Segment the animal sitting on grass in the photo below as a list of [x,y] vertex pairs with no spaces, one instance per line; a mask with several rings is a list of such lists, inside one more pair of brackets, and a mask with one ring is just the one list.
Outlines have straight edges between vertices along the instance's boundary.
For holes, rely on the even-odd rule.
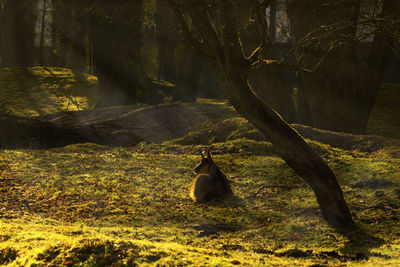
[[193,170],[197,175],[190,190],[190,196],[194,201],[199,202],[211,202],[217,200],[222,200],[232,195],[233,194],[228,180],[224,174],[220,170],[213,160],[209,150],[206,157],[201,153],[202,158],[201,163]]

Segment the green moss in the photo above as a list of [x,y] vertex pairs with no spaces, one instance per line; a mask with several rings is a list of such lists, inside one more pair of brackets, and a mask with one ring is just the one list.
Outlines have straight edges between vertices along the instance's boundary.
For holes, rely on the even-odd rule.
[[2,103],[0,107],[0,112],[9,112],[23,116],[29,116],[46,115],[62,111],[92,109],[97,101],[97,78],[90,75],[63,68],[53,67],[30,67],[28,68],[4,68],[0,69],[0,102]]
[[79,143],[77,144],[73,144],[66,146],[61,149],[59,148],[55,148],[51,150],[53,151],[61,151],[73,153],[94,153],[110,149],[105,146],[93,143]]
[[[332,265],[364,266],[399,265],[400,237],[400,153],[397,147],[386,148],[370,154],[338,149],[313,141],[306,140],[311,146],[334,170],[356,222],[362,230],[350,236],[339,234],[329,227],[322,218],[313,192],[308,185],[289,168],[285,162],[276,155],[271,143],[263,141],[258,132],[246,124],[226,101],[199,99],[196,107],[210,116],[204,118],[204,124],[194,126],[192,131],[183,137],[160,144],[141,143],[133,148],[110,148],[94,144],[77,144],[50,150],[0,150],[0,263],[17,266],[72,265],[76,266],[193,265],[225,266],[239,263],[245,266],[289,266]],[[67,95],[86,97],[87,105],[79,108],[90,108],[93,98],[95,78],[58,68],[30,68],[26,69],[3,69],[0,79],[6,85],[0,94],[7,110],[23,115],[46,114],[65,109],[58,101]],[[200,160],[199,152],[209,148],[213,151],[215,161],[230,180],[236,197],[230,201],[209,205],[192,203],[187,194],[194,177],[192,169]],[[399,132],[393,122],[397,110],[385,111],[388,101],[395,99],[396,86],[389,86],[375,106],[368,129],[394,137]],[[32,107],[25,95],[27,88],[36,88],[35,94],[45,100]],[[18,74],[22,81],[12,82],[6,79]],[[378,123],[383,115],[390,115],[384,124]],[[219,121],[222,127],[211,128]],[[51,96],[49,88],[56,90]],[[70,103],[69,108],[78,109]]]
[[83,144],[49,151],[41,150],[0,150],[0,188],[5,189],[0,196],[0,256],[4,264],[34,266],[72,264],[79,266],[110,265],[119,266],[128,265],[217,265],[224,266],[239,262],[246,266],[284,265],[308,266],[314,264],[341,265],[399,265],[400,203],[400,158],[382,157],[334,149],[314,142],[312,146],[321,153],[335,172],[343,188],[345,197],[357,223],[364,232],[348,237],[334,231],[322,220],[313,191],[279,158],[275,156],[269,143],[241,139],[213,145],[214,160],[230,180],[237,198],[227,202],[210,205],[192,203],[188,196],[188,189],[194,177],[192,169],[200,160],[199,152],[207,146],[186,146],[142,143],[134,148],[119,148],[109,149],[90,144]]

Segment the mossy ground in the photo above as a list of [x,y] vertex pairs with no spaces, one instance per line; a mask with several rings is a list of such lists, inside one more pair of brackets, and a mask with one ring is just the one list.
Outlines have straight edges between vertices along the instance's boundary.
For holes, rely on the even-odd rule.
[[[321,146],[320,151],[336,173],[356,222],[365,234],[356,234],[350,238],[333,231],[322,219],[314,196],[310,188],[279,158],[273,155],[265,156],[254,155],[251,147],[231,144],[230,148],[221,143],[215,145],[215,161],[230,179],[237,198],[229,202],[210,205],[192,203],[187,194],[193,175],[191,169],[199,160],[198,152],[205,148],[200,146],[149,145],[143,144],[135,148],[118,148],[110,149],[92,144],[72,145],[61,149],[45,150],[1,150],[0,155],[1,187],[0,208],[0,263],[14,265],[63,265],[87,266],[135,264],[158,265],[219,265],[240,264],[249,266],[266,265],[290,265],[307,266],[315,264],[340,265],[365,265],[400,264],[400,159],[369,156]],[[237,153],[223,152],[235,148]],[[260,189],[270,185],[280,186]]]
[[[51,150],[0,150],[0,265],[21,266],[107,266],[163,265],[226,266],[240,264],[246,266],[362,266],[400,265],[400,161],[398,148],[377,151],[371,154],[340,150],[315,142],[309,142],[332,168],[337,176],[359,229],[351,235],[343,235],[331,229],[321,217],[313,191],[275,154],[270,143],[241,138],[212,144],[215,161],[230,180],[236,197],[231,201],[209,204],[195,204],[189,199],[188,191],[194,175],[191,170],[199,161],[199,152],[207,146],[183,145],[176,140],[157,144],[141,143],[133,148],[110,148],[92,144],[78,144]],[[3,69],[0,79],[3,86],[0,90],[2,110],[25,116],[45,115],[64,110],[90,109],[96,101],[95,90],[96,82],[94,77],[58,68],[37,68],[27,69]],[[222,105],[224,118],[235,111],[226,108],[226,103],[201,99],[201,105]],[[387,124],[378,124],[383,134],[396,132],[387,119]],[[372,116],[372,123],[380,118]],[[391,115],[398,111],[392,109]]]
[[20,68],[14,67],[12,68],[0,68],[0,112],[8,112],[22,116],[31,116],[46,115],[62,111],[68,111],[90,109],[97,103],[97,78],[93,76],[68,69],[55,67],[42,67]]

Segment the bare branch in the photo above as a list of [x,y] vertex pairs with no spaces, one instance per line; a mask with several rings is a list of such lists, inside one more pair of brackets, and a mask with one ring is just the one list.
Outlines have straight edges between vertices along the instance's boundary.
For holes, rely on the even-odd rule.
[[207,49],[207,54],[213,55],[213,57],[218,58],[222,56],[221,46],[221,42],[214,24],[210,17],[210,15],[206,9],[205,4],[200,1],[192,0],[185,0],[183,5],[186,7],[185,10],[190,16],[192,20],[192,24],[193,24],[200,35],[204,39],[204,43],[208,46],[203,47]]
[[181,9],[175,0],[167,0],[167,1],[174,13],[180,25],[182,30],[182,34],[184,35],[184,39],[194,48],[200,53],[204,53],[206,57],[207,56],[211,56],[206,53],[207,49],[205,49],[204,44],[195,38],[194,35],[190,29]]

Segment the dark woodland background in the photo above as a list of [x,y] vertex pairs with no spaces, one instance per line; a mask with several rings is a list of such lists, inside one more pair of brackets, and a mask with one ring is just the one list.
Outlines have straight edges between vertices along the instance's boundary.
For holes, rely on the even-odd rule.
[[[262,266],[270,264],[316,266],[371,264],[398,264],[400,245],[400,175],[399,170],[400,142],[400,0],[39,0],[0,0],[0,264],[85,266],[190,265],[233,265]],[[207,203],[195,203],[189,199],[187,190],[193,179],[192,168],[200,159],[199,152],[211,150],[226,185],[230,183],[234,197]],[[214,184],[203,186],[214,190]]]
[[[289,122],[297,122],[323,129],[356,133],[366,133],[366,124],[379,88],[383,82],[399,82],[397,1],[340,1],[313,3],[306,1],[263,1],[258,6],[249,1],[242,1],[242,13],[237,20],[244,55],[250,56],[257,47],[263,47],[264,58],[280,61],[278,66],[264,66],[250,70],[247,77],[258,96],[275,109]],[[100,99],[95,107],[143,103],[156,104],[171,99],[175,101],[194,102],[197,96],[216,98],[222,98],[214,72],[208,61],[181,36],[177,19],[166,1],[48,1],[1,1],[1,66],[51,66],[66,67],[98,76]],[[205,1],[216,20],[220,8],[211,2]],[[264,10],[265,21],[258,19],[258,10]],[[176,87],[166,86],[166,82],[171,83]],[[266,28],[260,33],[260,24]],[[308,74],[304,69],[315,70]]]

